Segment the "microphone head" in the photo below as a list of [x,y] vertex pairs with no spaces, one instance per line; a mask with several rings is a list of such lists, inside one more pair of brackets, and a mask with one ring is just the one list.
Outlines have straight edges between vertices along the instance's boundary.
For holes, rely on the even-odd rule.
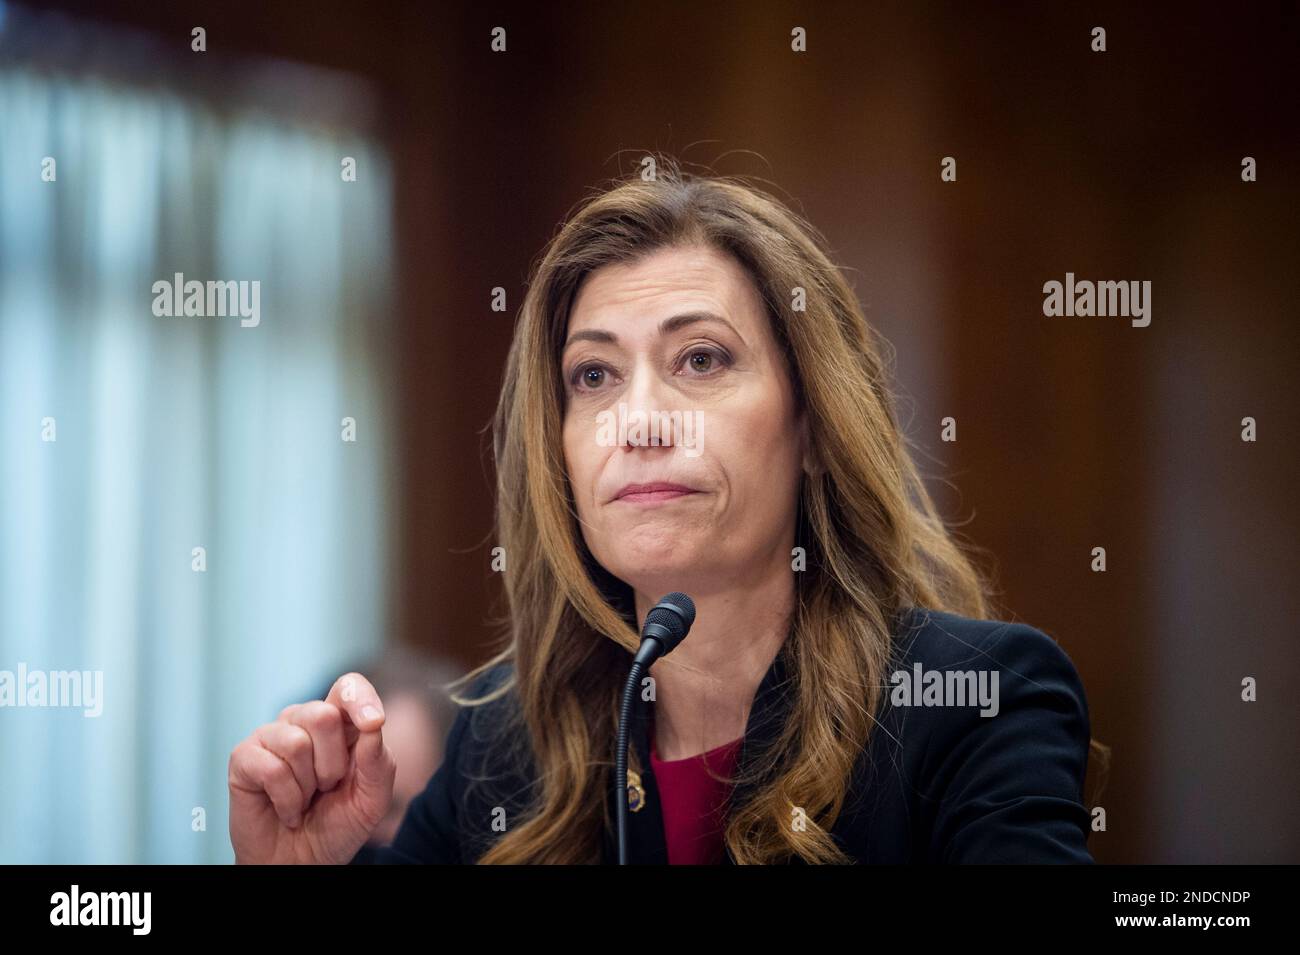
[[648,612],[643,629],[643,636],[652,636],[662,644],[664,655],[675,648],[686,636],[695,620],[696,608],[690,597],[683,593],[675,592],[664,597]]

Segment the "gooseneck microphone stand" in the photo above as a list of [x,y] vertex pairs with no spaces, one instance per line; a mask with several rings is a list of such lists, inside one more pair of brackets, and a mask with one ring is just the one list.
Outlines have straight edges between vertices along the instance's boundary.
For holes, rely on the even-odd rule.
[[671,651],[685,638],[695,620],[695,605],[687,595],[676,592],[663,597],[648,613],[641,634],[641,645],[633,661],[621,695],[615,761],[615,795],[617,826],[618,865],[628,865],[627,825],[628,815],[627,775],[629,726],[641,678],[656,660]]

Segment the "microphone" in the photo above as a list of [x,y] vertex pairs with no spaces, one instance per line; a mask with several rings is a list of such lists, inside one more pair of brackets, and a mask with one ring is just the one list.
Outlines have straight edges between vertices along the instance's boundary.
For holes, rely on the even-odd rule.
[[693,624],[696,613],[695,607],[690,597],[680,592],[675,592],[664,597],[648,612],[642,631],[642,643],[633,664],[640,662],[646,670],[659,658],[670,652],[684,639]]
[[687,635],[695,619],[696,611],[693,601],[686,594],[675,592],[664,597],[648,612],[642,630],[640,648],[635,656],[622,693],[617,736],[615,776],[617,821],[618,857],[620,866],[628,864],[627,835],[628,810],[627,797],[627,753],[629,729],[628,725],[640,679],[655,661],[675,649]]

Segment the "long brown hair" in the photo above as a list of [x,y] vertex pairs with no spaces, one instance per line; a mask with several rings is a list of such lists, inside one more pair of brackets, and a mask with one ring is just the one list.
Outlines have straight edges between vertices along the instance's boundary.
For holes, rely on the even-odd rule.
[[[538,257],[520,310],[493,425],[497,544],[504,548],[508,646],[464,679],[467,683],[503,661],[512,663],[510,681],[482,697],[457,701],[476,706],[512,693],[514,732],[502,732],[500,740],[526,740],[535,786],[525,809],[478,860],[484,863],[599,863],[608,815],[619,692],[639,640],[631,589],[594,562],[580,531],[560,444],[564,396],[559,361],[570,309],[582,279],[605,264],[630,262],[665,246],[703,243],[734,256],[747,270],[763,300],[808,423],[819,473],[802,475],[795,545],[805,549],[806,569],[796,573],[796,607],[785,652],[792,700],[783,732],[752,764],[753,794],[729,813],[724,840],[737,863],[850,862],[828,834],[845,800],[850,773],[867,742],[887,679],[893,614],[915,605],[988,619],[990,586],[938,513],[917,471],[897,421],[884,358],[889,348],[866,321],[852,288],[824,251],[827,242],[813,226],[759,187],[738,178],[689,174],[669,157],[658,156],[652,174],[617,179],[580,204]],[[791,808],[806,812],[807,831],[791,831]],[[792,308],[796,289],[803,289],[804,308]]]

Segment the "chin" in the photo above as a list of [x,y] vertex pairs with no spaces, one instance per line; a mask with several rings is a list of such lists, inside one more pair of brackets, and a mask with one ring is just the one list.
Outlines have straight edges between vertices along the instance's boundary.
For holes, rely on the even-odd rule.
[[634,534],[632,540],[623,540],[609,562],[600,562],[617,577],[637,590],[656,597],[673,590],[686,588],[689,579],[699,574],[704,558],[695,547],[682,541],[670,538],[638,539]]

